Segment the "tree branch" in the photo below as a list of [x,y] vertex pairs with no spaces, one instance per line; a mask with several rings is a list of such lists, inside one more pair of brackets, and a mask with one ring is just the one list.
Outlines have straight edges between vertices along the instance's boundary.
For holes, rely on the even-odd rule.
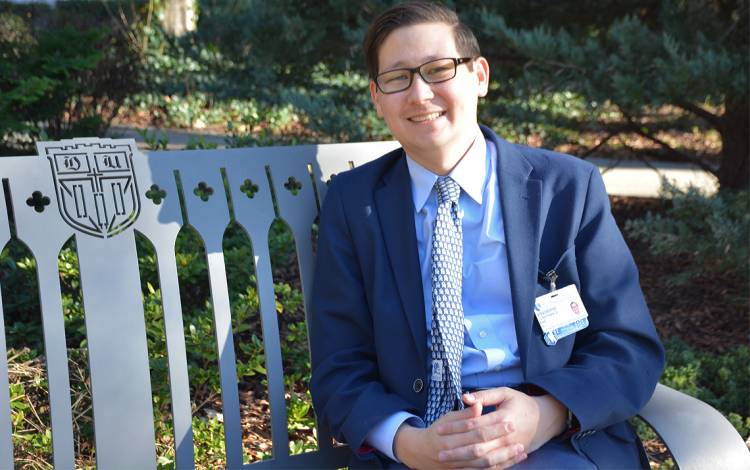
[[625,140],[620,137],[619,140],[623,147],[630,151],[635,157],[643,163],[649,168],[659,173],[660,173],[659,169],[657,168],[646,159],[644,158],[643,154],[648,154],[648,151],[640,151],[631,146],[625,142]]
[[538,67],[542,69],[546,67],[553,69],[556,69],[556,75],[564,72],[565,71],[572,70],[582,74],[586,72],[586,69],[578,65],[572,63],[562,62],[551,60],[538,60],[530,59],[522,66],[525,73],[532,67]]
[[648,139],[657,144],[664,149],[666,153],[681,160],[685,160],[696,165],[702,169],[715,175],[718,176],[718,169],[698,157],[682,152],[678,151],[662,140],[650,133],[650,131],[644,131],[641,124],[635,122],[633,117],[621,110],[628,122],[631,130],[641,136]]
[[614,137],[618,133],[610,133],[605,137],[598,143],[594,146],[582,153],[579,158],[585,159],[593,153],[598,150]]
[[676,102],[677,106],[687,111],[692,113],[705,120],[712,126],[716,128],[719,128],[721,124],[720,117],[706,110],[699,106],[689,102],[680,100],[681,101]]

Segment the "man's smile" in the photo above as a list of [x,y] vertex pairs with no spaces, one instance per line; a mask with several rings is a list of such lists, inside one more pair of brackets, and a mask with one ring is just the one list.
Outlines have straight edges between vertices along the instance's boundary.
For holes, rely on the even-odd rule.
[[409,121],[418,123],[436,120],[437,119],[442,116],[445,115],[445,111],[435,111],[437,112],[426,113],[415,115],[407,118]]

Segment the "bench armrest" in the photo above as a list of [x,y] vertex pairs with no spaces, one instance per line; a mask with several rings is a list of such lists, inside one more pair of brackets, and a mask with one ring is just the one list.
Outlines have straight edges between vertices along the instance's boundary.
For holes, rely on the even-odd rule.
[[737,431],[722,414],[704,402],[658,383],[656,389],[651,399],[638,415],[651,426],[665,443],[679,468],[683,470],[700,469],[750,469],[750,452]]

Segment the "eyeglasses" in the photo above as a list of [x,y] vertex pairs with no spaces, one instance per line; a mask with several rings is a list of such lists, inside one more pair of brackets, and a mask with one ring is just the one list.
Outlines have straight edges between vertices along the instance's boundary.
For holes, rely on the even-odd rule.
[[457,66],[464,63],[472,61],[475,58],[469,57],[461,58],[443,58],[430,61],[413,68],[402,68],[390,70],[377,75],[375,79],[375,83],[379,91],[385,94],[390,94],[400,92],[409,88],[413,82],[414,74],[418,73],[424,82],[433,84],[448,81],[455,77],[457,72]]

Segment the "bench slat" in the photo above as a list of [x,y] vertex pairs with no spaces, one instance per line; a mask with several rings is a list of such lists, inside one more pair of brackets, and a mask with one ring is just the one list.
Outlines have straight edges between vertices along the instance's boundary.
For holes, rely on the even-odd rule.
[[[203,151],[185,152],[179,166],[188,221],[199,233],[204,242],[207,256],[211,297],[214,317],[214,327],[218,350],[226,451],[226,463],[229,468],[236,468],[243,465],[242,447],[242,431],[240,422],[238,384],[236,369],[236,357],[233,340],[231,314],[222,244],[224,233],[230,221],[222,177],[219,168],[224,166],[223,159],[215,155],[211,158],[207,158],[208,152]],[[205,201],[199,195],[201,190],[213,192]]]
[[400,146],[396,141],[349,143],[319,145],[314,170],[318,189],[321,201],[326,197],[328,183],[332,176],[372,160]]
[[108,239],[100,239],[80,234],[77,238],[89,356],[93,409],[96,431],[96,447],[97,465],[102,468],[153,468],[156,459],[151,387],[144,315],[134,235],[132,229]]
[[[268,155],[268,159],[271,163],[271,173],[277,199],[280,217],[291,229],[295,239],[305,306],[305,312],[309,311],[309,298],[312,288],[313,265],[312,246],[312,226],[317,214],[317,205],[308,166],[314,163],[314,147],[308,146],[302,146],[294,152],[280,152],[276,155]],[[296,195],[286,187],[295,182],[301,184]]]
[[174,428],[176,468],[181,469],[194,468],[194,445],[192,429],[192,411],[183,323],[178,280],[174,250],[174,241],[170,244],[154,245],[158,253],[157,262],[161,292],[167,346],[173,421]]
[[[293,149],[263,149],[268,154],[267,158],[271,163],[271,175],[277,200],[280,218],[286,222],[294,236],[306,318],[309,314],[314,264],[312,245],[312,226],[318,211],[315,193],[317,188],[313,188],[311,175],[308,169],[315,164],[316,146],[300,146]],[[327,429],[316,417],[317,438],[319,451],[330,448],[332,440]],[[299,184],[296,194],[289,189],[295,181]],[[309,322],[305,322],[306,327],[309,339]],[[308,358],[310,353],[308,340]],[[284,465],[289,464],[285,460]]]
[[[58,468],[74,468],[73,429],[68,360],[58,265],[58,255],[63,245],[73,234],[73,230],[60,221],[53,183],[49,176],[50,166],[46,158],[32,157],[2,158],[2,175],[8,178],[18,237],[28,247],[36,261],[48,384],[54,466]],[[43,212],[38,212],[26,203],[35,191],[51,199]],[[45,175],[39,178],[30,178],[29,175]]]
[[236,222],[244,229],[251,241],[257,293],[258,295],[267,374],[269,407],[271,414],[272,450],[274,462],[282,462],[288,454],[288,426],[284,393],[283,370],[278,323],[273,286],[272,270],[268,245],[269,229],[275,217],[271,192],[263,160],[246,155],[247,150],[231,153],[235,158],[227,159],[226,170]]
[[173,425],[174,429],[176,469],[194,469],[194,448],[192,428],[192,413],[184,330],[175,254],[175,245],[177,236],[182,226],[182,219],[176,183],[172,167],[166,158],[137,158],[135,161],[141,189],[154,191],[151,198],[142,197],[141,214],[135,225],[135,229],[144,235],[151,243],[155,251],[164,320],[167,349]]
[[[0,321],[0,352],[2,352],[2,359],[0,359],[0,468],[13,468],[12,424],[10,410],[9,377],[8,372],[7,351],[4,322]],[[0,294],[0,319],[4,318],[2,306],[2,297]]]
[[[12,424],[10,410],[9,377],[8,371],[7,352],[7,347],[5,337],[5,327],[2,297],[0,293],[0,468],[13,468]],[[0,195],[0,247],[5,247],[10,239],[10,231],[7,214],[7,209],[4,195]]]

